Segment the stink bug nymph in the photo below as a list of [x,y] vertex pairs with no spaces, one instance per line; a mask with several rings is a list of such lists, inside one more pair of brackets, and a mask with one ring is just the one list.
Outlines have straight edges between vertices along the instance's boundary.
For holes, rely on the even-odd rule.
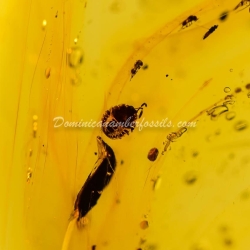
[[108,137],[112,139],[120,139],[126,134],[128,134],[133,131],[136,125],[136,120],[140,118],[142,115],[144,106],[147,107],[147,103],[143,103],[139,108],[133,108],[135,107],[129,105],[123,104],[116,106],[113,107],[105,112],[102,119],[102,130],[105,134]]

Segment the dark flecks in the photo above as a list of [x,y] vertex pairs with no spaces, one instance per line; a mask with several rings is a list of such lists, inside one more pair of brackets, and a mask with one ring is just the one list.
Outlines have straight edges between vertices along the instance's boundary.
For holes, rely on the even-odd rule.
[[223,22],[224,21],[228,18],[228,14],[230,14],[226,11],[222,13],[221,14],[219,18],[219,20]]
[[246,84],[245,88],[249,90],[250,88],[250,83]]
[[227,246],[231,246],[233,243],[232,239],[230,238],[225,238],[224,240],[224,244]]
[[198,156],[199,152],[195,151],[196,152],[192,152],[194,153],[192,154],[194,158]]
[[235,89],[235,93],[239,93],[243,90],[239,87]]

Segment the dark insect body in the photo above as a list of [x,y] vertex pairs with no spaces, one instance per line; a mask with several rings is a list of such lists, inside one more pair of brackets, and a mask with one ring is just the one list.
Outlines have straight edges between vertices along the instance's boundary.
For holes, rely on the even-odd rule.
[[218,25],[215,25],[211,27],[208,32],[207,31],[203,38],[204,39],[205,39],[211,34],[218,28]]
[[101,137],[97,136],[98,155],[98,159],[95,164],[95,167],[89,175],[83,186],[79,192],[76,199],[74,207],[75,212],[78,212],[78,221],[88,213],[96,204],[102,193],[104,189],[109,183],[114,173],[116,166],[116,160],[115,155],[111,147],[104,142]]
[[182,22],[182,28],[183,28],[187,27],[191,25],[193,21],[197,21],[198,19],[196,16],[192,15],[190,15],[187,19]]
[[143,65],[143,62],[141,60],[137,60],[134,65],[134,68],[131,69],[131,78],[130,81],[138,71]]
[[[135,108],[132,106],[123,104],[116,106],[113,107],[105,112],[102,119],[102,129],[106,136],[112,139],[121,139],[125,134],[129,135],[129,132],[133,132],[134,129],[136,125],[136,120],[142,116],[144,106],[147,107],[147,103],[143,103],[139,108]],[[140,112],[138,116],[138,114],[139,110]]]

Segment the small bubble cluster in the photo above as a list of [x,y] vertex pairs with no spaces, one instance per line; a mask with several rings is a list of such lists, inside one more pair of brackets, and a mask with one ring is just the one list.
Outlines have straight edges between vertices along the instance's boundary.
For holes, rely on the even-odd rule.
[[82,64],[83,60],[83,52],[81,48],[77,47],[74,47],[72,48],[67,51],[68,57],[68,65],[72,68],[76,68],[80,66]]
[[38,121],[37,123],[38,117],[37,115],[33,115],[33,137],[36,138],[38,126]]
[[30,168],[28,168],[26,179],[27,182],[29,183],[32,177],[32,169]]

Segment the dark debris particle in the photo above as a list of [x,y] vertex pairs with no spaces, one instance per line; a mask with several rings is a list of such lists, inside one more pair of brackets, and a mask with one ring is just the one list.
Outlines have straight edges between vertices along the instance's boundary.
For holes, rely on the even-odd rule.
[[148,154],[147,158],[151,161],[155,161],[157,159],[159,152],[160,151],[156,148],[152,148],[148,153]]
[[235,93],[239,93],[243,90],[239,87],[235,89]]
[[156,250],[157,249],[157,245],[153,244],[148,244],[147,246],[146,244],[145,250]]
[[244,130],[248,127],[248,123],[247,122],[242,120],[243,121],[238,121],[235,125],[235,127],[234,125],[235,130],[240,131]]
[[231,238],[225,238],[224,240],[224,244],[227,246],[231,246],[233,242]]
[[94,152],[95,155],[97,155],[97,152]]
[[246,84],[245,88],[248,89],[250,89],[250,83]]
[[143,231],[144,230],[148,228],[149,226],[149,224],[147,220],[143,220],[142,222],[141,220],[140,227]]
[[141,68],[144,70],[148,69],[148,65],[146,64]]
[[189,171],[191,172],[187,172],[184,177],[184,179],[186,183],[186,184],[190,185],[194,184],[197,180],[197,176],[195,172],[193,171]]
[[92,245],[92,249],[91,247],[92,250],[96,250],[96,245]]
[[170,75],[166,74],[166,78],[167,77]]
[[192,156],[193,154],[193,157],[197,157],[199,153],[200,152],[194,151],[196,152],[193,152]]
[[140,245],[142,245],[146,243],[148,241],[144,238],[140,238]]
[[228,14],[230,14],[226,11],[222,13],[221,14],[219,18],[220,21],[224,21],[228,18]]
[[250,195],[248,191],[247,190],[245,191],[241,194],[241,199],[245,200],[249,198]]
[[122,166],[124,163],[124,161],[122,159],[120,163]]
[[221,225],[219,228],[219,229],[221,232],[222,233],[227,233],[228,231],[228,226],[226,225]]

